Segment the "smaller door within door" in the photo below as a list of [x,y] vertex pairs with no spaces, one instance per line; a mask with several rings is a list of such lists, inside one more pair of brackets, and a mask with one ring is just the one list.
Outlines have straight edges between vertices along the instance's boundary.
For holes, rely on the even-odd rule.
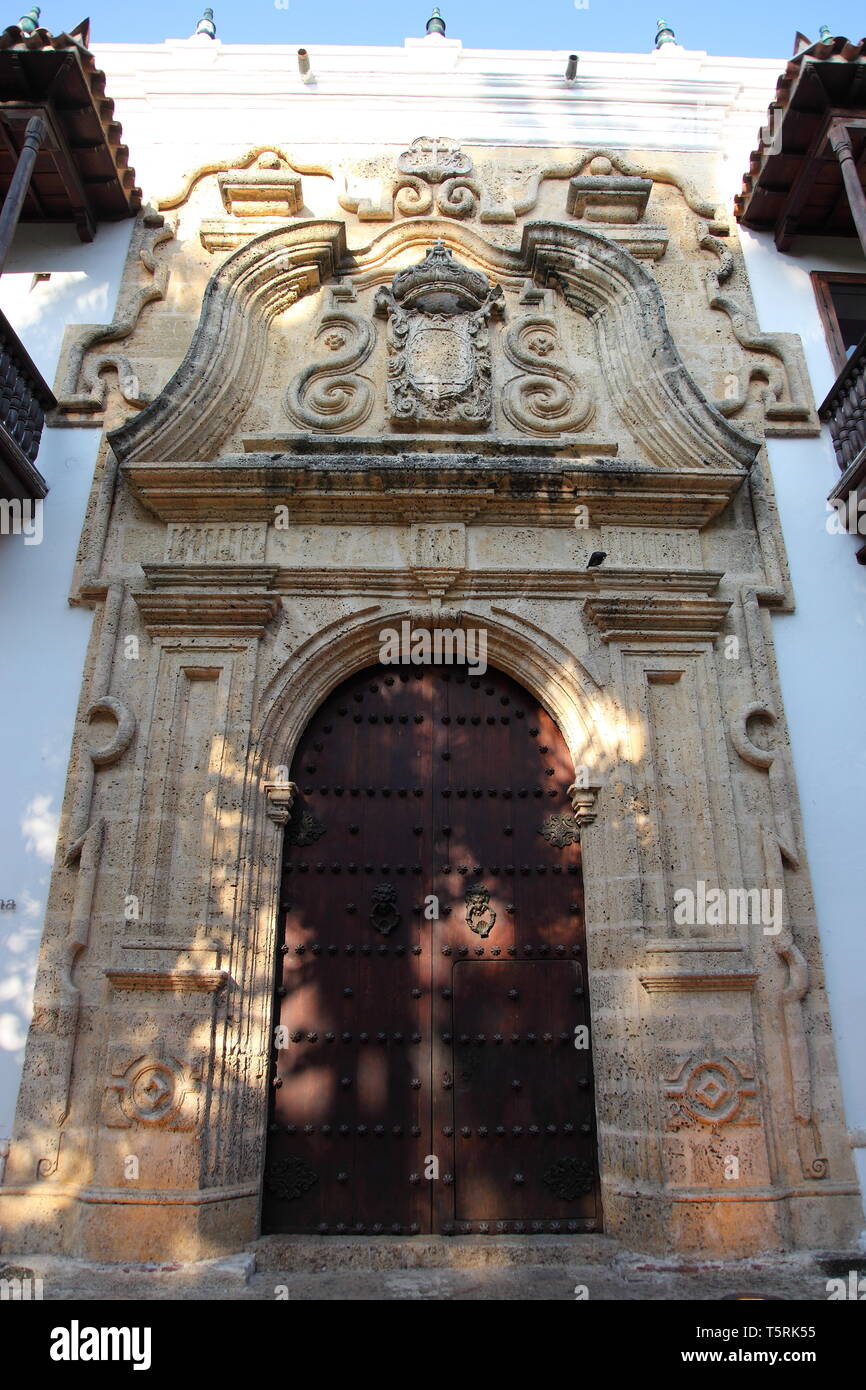
[[552,1223],[562,1222],[562,1229],[596,1229],[597,1223],[591,1077],[588,1048],[574,1048],[581,1039],[570,1029],[574,1019],[584,1017],[583,969],[579,960],[462,961],[453,964],[454,1035],[456,1044],[454,1090],[455,1168],[455,1215],[457,1223],[508,1222],[510,1230],[552,1229]]

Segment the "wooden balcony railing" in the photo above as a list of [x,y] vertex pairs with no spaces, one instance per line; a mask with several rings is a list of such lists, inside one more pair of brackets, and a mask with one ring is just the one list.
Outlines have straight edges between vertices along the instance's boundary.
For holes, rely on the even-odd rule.
[[851,469],[853,486],[861,480],[854,478],[866,456],[866,335],[863,336],[819,409],[819,418],[829,426],[839,467],[846,475]]
[[43,498],[48,490],[46,482],[35,466],[43,428],[45,411],[56,406],[55,398],[4,315],[0,312],[0,496],[7,498]]

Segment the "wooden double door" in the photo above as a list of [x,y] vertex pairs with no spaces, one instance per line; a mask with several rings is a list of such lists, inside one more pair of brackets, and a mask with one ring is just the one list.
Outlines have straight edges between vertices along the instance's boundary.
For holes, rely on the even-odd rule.
[[567,790],[574,777],[569,754],[554,721],[517,683],[495,670],[476,677],[462,667],[376,667],[344,682],[317,711],[300,742],[291,773],[298,790],[286,833],[278,939],[268,1140],[263,1197],[263,1230],[322,1234],[480,1234],[574,1232],[600,1229],[580,848]]

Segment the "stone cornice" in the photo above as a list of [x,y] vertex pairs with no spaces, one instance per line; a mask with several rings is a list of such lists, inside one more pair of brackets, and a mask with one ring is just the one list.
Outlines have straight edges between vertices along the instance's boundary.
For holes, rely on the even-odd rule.
[[546,524],[573,528],[578,504],[587,507],[590,524],[617,524],[701,528],[726,507],[743,482],[743,473],[698,469],[673,471],[602,457],[580,462],[526,442],[522,456],[491,459],[476,451],[411,453],[415,441],[402,441],[402,453],[372,451],[371,441],[353,440],[354,456],[334,450],[334,440],[317,441],[321,454],[237,454],[212,462],[129,462],[122,467],[131,492],[149,510],[166,522],[273,521],[276,505],[288,505],[296,520],[324,524],[482,520],[506,524]]
[[[618,568],[605,566],[600,569],[482,569],[455,576],[445,587],[450,603],[466,599],[500,598],[506,595],[533,598],[574,598],[603,593],[607,601],[622,591],[654,592],[657,596],[713,593],[723,577],[722,572],[698,570],[658,570],[650,568]],[[426,593],[426,570],[412,576],[403,568],[372,568],[344,569],[295,566],[278,571],[274,586],[281,594],[299,596],[312,594],[334,596],[349,595],[382,597]]]
[[[214,218],[201,220],[199,238],[205,249],[212,253],[223,251],[235,251],[263,232],[277,230],[285,226],[285,219],[257,218],[251,225],[238,219]],[[661,225],[645,224],[625,227],[606,225],[604,231],[605,236],[619,245],[637,259],[659,261],[664,257],[670,240],[668,230]]]
[[252,590],[225,592],[211,590],[189,591],[146,590],[132,593],[149,636],[177,637],[182,636],[226,636],[261,637],[267,625],[279,610],[281,601],[277,594]]
[[629,596],[603,593],[585,600],[584,610],[600,632],[604,642],[625,642],[694,640],[711,641],[718,633],[731,606],[730,601],[684,596],[665,596],[653,595]]
[[142,568],[150,586],[157,588],[184,586],[220,587],[227,589],[241,589],[252,588],[261,590],[273,588],[279,572],[279,566],[254,563],[221,562],[212,564],[195,562],[187,564],[180,562],[165,563],[143,563]]

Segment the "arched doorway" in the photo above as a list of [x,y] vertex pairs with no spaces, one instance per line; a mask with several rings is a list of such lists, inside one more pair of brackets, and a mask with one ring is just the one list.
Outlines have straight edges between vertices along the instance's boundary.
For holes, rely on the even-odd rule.
[[290,775],[299,788],[285,838],[275,981],[274,1042],[263,1207],[263,1231],[361,1234],[574,1232],[600,1229],[580,848],[566,792],[575,775],[564,740],[548,713],[514,679],[494,670],[477,677],[461,667],[375,667],[357,673],[334,690],[310,721],[299,743]]

